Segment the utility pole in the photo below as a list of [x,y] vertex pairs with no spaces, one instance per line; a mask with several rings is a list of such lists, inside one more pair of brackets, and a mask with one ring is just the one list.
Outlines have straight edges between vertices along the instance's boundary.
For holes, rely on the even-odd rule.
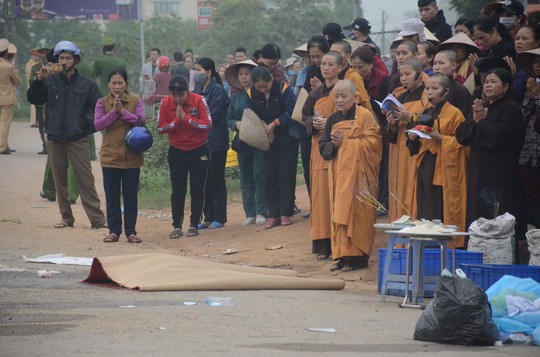
[[382,32],[381,41],[381,56],[383,55],[386,50],[385,25],[388,18],[388,13],[386,13],[383,9],[382,13],[382,17],[381,34]]
[[353,20],[359,17],[359,11],[361,4],[361,0],[352,0],[352,8]]
[[16,25],[14,0],[3,0],[4,26],[4,31],[9,42],[12,43],[15,41],[16,33]]
[[144,17],[143,6],[143,2],[142,0],[138,0],[138,14],[140,25],[140,38],[141,60],[141,68],[144,66],[146,58],[145,49],[144,26],[144,22],[143,21]]

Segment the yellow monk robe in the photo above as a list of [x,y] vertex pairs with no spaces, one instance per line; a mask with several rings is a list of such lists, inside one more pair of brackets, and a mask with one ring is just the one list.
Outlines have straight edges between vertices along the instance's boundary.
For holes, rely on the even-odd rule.
[[[410,171],[412,163],[412,158],[406,145],[407,141],[407,137],[406,133],[408,122],[400,122],[397,131],[397,143],[389,143],[389,174],[388,178],[389,192],[389,209],[391,220],[399,219],[403,215],[408,215],[407,210],[410,212],[412,210],[408,206],[406,198],[408,186],[410,185]],[[402,103],[405,108],[412,114],[421,114],[429,105],[424,92],[419,100]],[[391,195],[394,194],[399,202]]]
[[334,124],[331,131],[340,130],[345,134],[343,142],[339,148],[337,154],[330,162],[329,170],[332,230],[331,239],[333,260],[348,257],[370,255],[375,237],[375,230],[373,226],[376,220],[375,208],[360,201],[357,196],[361,190],[366,189],[374,196],[378,196],[378,180],[379,168],[382,155],[382,142],[379,126],[371,112],[362,107],[356,106],[355,120],[345,120]]
[[357,104],[367,109],[373,113],[373,110],[371,106],[370,99],[369,95],[365,87],[363,78],[351,67],[349,67],[346,71],[343,79],[351,80],[355,85],[357,90],[356,94],[358,98]]
[[[310,215],[311,229],[311,236],[313,240],[317,240],[331,237],[330,204],[329,182],[328,173],[329,161],[323,159],[320,153],[319,142],[322,132],[318,131],[312,136],[312,147],[310,161],[311,189],[311,211]],[[317,101],[314,110],[321,113],[324,118],[329,118],[335,111],[335,104],[333,96],[333,88],[327,97],[322,98]]]
[[[402,94],[406,92],[406,90],[403,86],[399,86],[392,91],[392,93],[396,98],[400,96]],[[426,83],[427,85],[427,80],[431,77],[424,72],[422,72],[422,80],[425,86]]]
[[[460,231],[465,231],[467,186],[467,172],[469,148],[458,143],[455,137],[456,128],[465,120],[461,111],[446,101],[433,127],[440,131],[442,138],[440,143],[433,139],[420,139],[421,144],[419,153],[412,158],[411,178],[407,197],[407,201],[414,217],[419,219],[417,209],[417,182],[418,170],[427,151],[437,155],[436,159],[433,185],[442,186],[443,194],[443,205],[444,215],[443,220],[445,224],[458,226]],[[456,247],[464,247],[464,237],[454,237],[454,243]]]

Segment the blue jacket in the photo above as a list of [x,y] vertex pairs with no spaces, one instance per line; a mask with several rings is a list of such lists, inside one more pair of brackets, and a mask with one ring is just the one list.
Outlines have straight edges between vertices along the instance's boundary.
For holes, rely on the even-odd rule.
[[212,80],[206,89],[202,91],[201,95],[203,95],[207,103],[212,123],[212,128],[209,134],[208,146],[210,151],[227,151],[229,147],[229,135],[226,118],[230,100],[223,86]]
[[27,92],[27,99],[31,104],[38,105],[42,105],[46,104],[46,111],[45,130],[50,140],[66,142],[77,140],[82,138],[96,131],[94,125],[94,114],[96,103],[101,96],[97,85],[92,79],[76,72],[69,79],[62,73],[54,74],[42,81],[36,80],[32,81]]

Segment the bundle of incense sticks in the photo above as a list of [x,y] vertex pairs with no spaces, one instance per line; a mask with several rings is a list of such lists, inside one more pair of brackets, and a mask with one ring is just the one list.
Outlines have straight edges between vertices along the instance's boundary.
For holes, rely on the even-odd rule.
[[390,194],[399,205],[404,209],[408,216],[412,217],[412,215],[407,209],[398,199],[395,194],[394,195],[391,191]]
[[375,209],[383,211],[390,216],[391,220],[394,217],[391,217],[390,212],[369,192],[367,188],[363,188],[356,197],[362,202],[370,206],[375,208]]

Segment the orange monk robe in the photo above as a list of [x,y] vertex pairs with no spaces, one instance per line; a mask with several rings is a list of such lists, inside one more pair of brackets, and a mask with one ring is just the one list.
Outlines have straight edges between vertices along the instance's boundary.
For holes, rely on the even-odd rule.
[[[324,160],[320,154],[319,143],[322,132],[314,130],[312,138],[312,146],[310,160],[310,180],[311,184],[310,191],[310,210],[311,238],[314,240],[329,239],[331,235],[330,204],[329,192],[328,171],[329,161]],[[319,113],[325,118],[329,118],[335,111],[335,104],[333,96],[333,87],[329,88],[324,85],[312,91],[303,108],[303,119],[307,128],[312,125],[312,116],[316,110]],[[316,100],[312,108],[307,107],[312,105],[314,100]]]
[[360,201],[357,197],[361,190],[366,189],[376,198],[378,194],[378,180],[379,168],[382,155],[382,141],[380,133],[380,128],[372,113],[364,108],[357,105],[354,120],[344,120],[333,125],[332,131],[339,130],[343,131],[345,135],[343,142],[339,148],[337,154],[331,161],[329,168],[331,216],[332,224],[331,242],[332,246],[332,255],[334,260],[344,257],[371,255],[375,234],[376,211],[374,207]]
[[361,76],[350,66],[345,73],[344,78],[351,81],[355,84],[356,88],[356,94],[358,99],[357,104],[367,109],[373,113],[373,110],[371,104],[369,95],[365,87],[364,82]]
[[[403,86],[399,86],[392,91],[392,93],[396,98],[402,94],[406,92],[406,90]],[[424,72],[422,72],[422,80],[425,86],[427,84],[427,80],[431,77]]]
[[[409,215],[411,210],[406,199],[407,191],[410,184],[410,171],[412,163],[412,158],[406,145],[408,136],[406,134],[408,122],[400,122],[397,131],[397,143],[389,143],[389,174],[388,178],[389,192],[389,209],[390,215],[393,220],[400,218],[403,215]],[[424,92],[420,100],[410,101],[412,102],[402,103],[405,108],[412,114],[421,114],[429,105]],[[395,199],[392,194],[396,196]]]
[[[458,226],[460,231],[465,231],[467,186],[467,172],[469,148],[463,146],[456,141],[455,134],[457,127],[465,120],[461,111],[447,102],[441,110],[439,117],[435,121],[434,128],[440,131],[442,138],[440,143],[433,139],[420,139],[421,144],[419,153],[412,158],[411,177],[407,197],[407,201],[414,217],[419,219],[417,209],[417,177],[419,168],[427,151],[437,155],[436,159],[433,185],[442,186],[443,192],[443,220],[445,224]],[[464,237],[454,237],[454,243],[456,247],[464,247]]]

